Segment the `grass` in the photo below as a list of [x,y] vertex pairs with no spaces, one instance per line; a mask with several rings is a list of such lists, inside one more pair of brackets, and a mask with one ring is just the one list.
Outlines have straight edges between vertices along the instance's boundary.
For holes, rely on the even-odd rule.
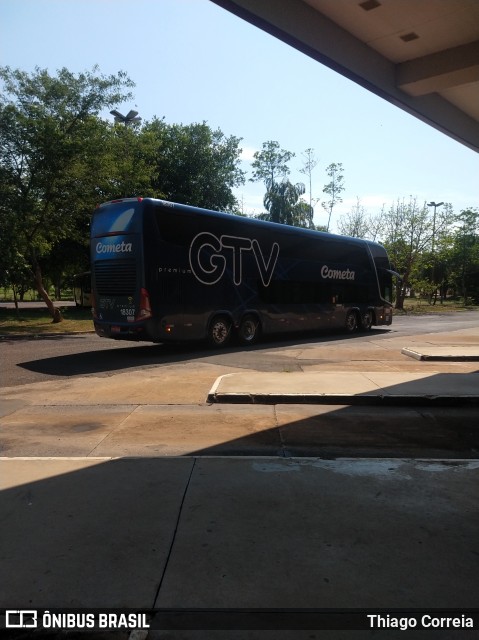
[[0,335],[12,335],[31,334],[38,335],[52,333],[65,333],[83,331],[93,331],[93,326],[91,310],[87,309],[72,307],[60,307],[63,318],[62,322],[54,324],[46,308],[34,309],[20,309],[17,316],[15,309],[0,309]]
[[[2,287],[0,290],[0,302],[13,302],[14,298],[13,291],[10,287]],[[27,289],[24,293],[23,301],[28,302],[41,301],[41,298],[36,290],[32,289]],[[61,300],[69,301],[73,299],[73,290],[70,288],[64,288],[61,292],[61,297],[59,302],[61,305]],[[47,287],[48,292],[51,297],[56,295],[52,287]]]
[[394,310],[394,315],[413,315],[436,314],[440,314],[456,312],[465,312],[471,310],[475,310],[479,309],[478,305],[470,304],[466,306],[461,302],[456,300],[445,300],[443,304],[438,300],[435,305],[433,304],[429,304],[429,300],[417,298],[411,299],[406,298],[404,302],[404,310]]

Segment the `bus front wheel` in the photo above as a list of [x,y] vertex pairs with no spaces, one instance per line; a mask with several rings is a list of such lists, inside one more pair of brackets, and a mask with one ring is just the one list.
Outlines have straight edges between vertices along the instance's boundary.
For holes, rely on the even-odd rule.
[[345,328],[347,333],[352,333],[356,331],[358,327],[358,321],[356,313],[353,311],[349,311],[346,317],[345,326]]
[[258,340],[260,333],[260,324],[258,319],[252,315],[246,315],[242,320],[239,327],[238,333],[238,337],[241,344],[246,345],[250,345],[254,344]]
[[217,316],[210,323],[208,331],[208,340],[211,345],[215,347],[224,347],[229,343],[231,336],[232,323],[226,316]]

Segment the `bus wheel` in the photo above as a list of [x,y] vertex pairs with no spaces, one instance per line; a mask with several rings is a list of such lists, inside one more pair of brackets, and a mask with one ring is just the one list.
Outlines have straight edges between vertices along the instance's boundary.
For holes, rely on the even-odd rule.
[[352,333],[357,330],[358,326],[358,321],[356,313],[353,311],[349,311],[346,317],[345,326],[347,333]]
[[362,315],[361,322],[361,330],[366,331],[372,330],[371,329],[373,323],[373,319],[372,312],[368,311]]
[[238,335],[240,343],[244,345],[251,345],[257,342],[261,330],[259,320],[255,317],[251,315],[246,315],[242,320],[238,331]]
[[232,323],[226,316],[217,316],[210,323],[208,331],[208,340],[211,345],[215,347],[224,347],[230,342]]

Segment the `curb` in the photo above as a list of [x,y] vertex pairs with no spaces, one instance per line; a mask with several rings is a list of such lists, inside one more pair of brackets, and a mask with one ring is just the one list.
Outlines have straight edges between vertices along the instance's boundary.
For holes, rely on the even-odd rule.
[[472,407],[479,406],[479,396],[438,396],[410,395],[404,396],[382,395],[340,395],[292,394],[232,393],[218,393],[212,387],[207,397],[207,402],[211,404],[262,404],[266,405],[287,404],[347,405],[354,406],[422,406],[429,407],[433,406],[452,407]]
[[455,354],[441,355],[432,353],[430,354],[420,352],[408,347],[406,347],[401,350],[402,354],[413,358],[420,361],[448,361],[452,362],[456,361],[461,362],[468,362],[479,361],[479,354],[472,354],[468,355],[464,354]]

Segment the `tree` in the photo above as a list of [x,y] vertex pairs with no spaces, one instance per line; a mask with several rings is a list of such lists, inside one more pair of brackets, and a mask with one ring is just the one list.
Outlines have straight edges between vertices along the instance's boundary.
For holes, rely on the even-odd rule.
[[105,142],[108,152],[105,157],[105,168],[103,178],[100,182],[102,191],[101,201],[122,197],[166,197],[162,191],[154,188],[157,171],[155,164],[157,155],[157,139],[147,130],[142,130],[139,124],[132,124],[126,125],[118,123],[109,127],[108,138]]
[[331,181],[323,187],[323,193],[327,194],[330,198],[328,201],[322,203],[323,208],[328,214],[327,232],[329,229],[333,209],[337,204],[342,202],[340,195],[344,190],[343,177],[342,171],[343,169],[342,163],[331,163],[326,169],[326,173],[331,179]]
[[[317,229],[312,221],[313,219],[314,211],[307,202],[303,200],[299,200],[292,208],[292,220],[291,225],[311,229]],[[296,187],[305,187],[301,183],[297,183]]]
[[85,206],[90,207],[95,194],[98,164],[101,158],[106,125],[97,117],[102,109],[115,105],[132,96],[127,90],[134,85],[124,72],[109,76],[99,75],[98,68],[75,75],[63,67],[54,77],[45,69],[36,68],[32,74],[2,66],[0,73],[3,90],[0,100],[0,176],[1,188],[0,215],[14,232],[16,250],[30,268],[36,288],[47,306],[55,322],[61,321],[61,315],[51,299],[43,283],[42,260],[57,241],[75,235],[77,218],[86,215]]
[[220,129],[212,130],[205,122],[188,125],[168,125],[163,120],[155,119],[143,127],[142,135],[151,135],[155,142],[154,175],[152,179],[152,187],[163,194],[165,198],[177,202],[217,210],[232,211],[239,206],[232,189],[244,183],[244,173],[240,168],[240,138],[233,136],[226,137]]
[[339,218],[338,227],[341,234],[353,237],[361,238],[365,238],[369,236],[370,227],[366,211],[360,202],[359,197],[357,200],[356,205],[353,206],[350,212]]
[[428,247],[432,236],[432,223],[429,217],[429,213],[426,205],[419,207],[415,199],[411,198],[408,203],[398,200],[388,211],[384,211],[382,218],[384,224],[382,241],[396,270],[402,275],[402,281],[397,281],[396,288],[396,301],[395,305],[397,309],[403,309],[406,292],[411,285],[414,279],[420,272],[424,250]]
[[378,239],[383,234],[384,222],[383,218],[384,214],[384,204],[381,211],[378,215],[370,215],[368,219],[368,238],[373,241],[376,242]]
[[470,209],[462,210],[456,219],[460,226],[456,231],[454,239],[452,258],[455,268],[453,274],[453,278],[456,283],[457,288],[461,291],[464,302],[464,304],[468,304],[470,296],[479,302],[479,210],[471,207]]
[[309,184],[309,208],[308,227],[314,229],[314,221],[313,223],[314,210],[312,192],[312,172],[317,165],[318,161],[314,156],[314,150],[311,148],[307,148],[303,154],[303,166],[300,170],[300,172],[307,176]]
[[[8,216],[0,215],[0,241],[1,245],[0,256],[0,286],[6,287],[11,286],[16,310],[18,316],[18,299],[22,300],[25,292],[31,285],[31,274],[26,263],[23,255],[19,252],[17,244],[17,231],[14,216]],[[0,180],[0,198],[4,197],[5,189],[5,184]]]
[[273,141],[268,141],[263,143],[262,150],[254,153],[254,160],[252,164],[253,172],[253,177],[249,179],[252,182],[263,181],[268,191],[274,183],[279,184],[278,180],[289,175],[290,171],[287,164],[295,154],[280,148],[279,142]]
[[300,209],[297,207],[300,196],[306,191],[303,183],[292,184],[288,179],[284,179],[278,183],[275,182],[271,185],[264,198],[264,205],[269,213],[269,220],[273,222],[293,225],[295,221],[295,214],[300,213]]
[[427,266],[426,274],[430,284],[430,291],[429,302],[435,304],[437,300],[437,293],[439,288],[441,304],[443,301],[446,293],[448,276],[448,268],[447,263],[452,241],[451,228],[455,221],[451,203],[442,203],[442,209],[436,210],[437,204],[432,213],[432,233],[430,250],[426,249],[424,253],[424,260]]
[[294,186],[287,178],[290,172],[287,162],[296,154],[280,148],[279,142],[273,141],[263,142],[262,151],[255,152],[253,164],[253,176],[250,181],[263,181],[266,191],[263,201],[268,213],[258,216],[262,219],[288,224],[293,224],[294,212],[294,207],[298,202],[299,197],[305,192],[304,186],[301,182]]

